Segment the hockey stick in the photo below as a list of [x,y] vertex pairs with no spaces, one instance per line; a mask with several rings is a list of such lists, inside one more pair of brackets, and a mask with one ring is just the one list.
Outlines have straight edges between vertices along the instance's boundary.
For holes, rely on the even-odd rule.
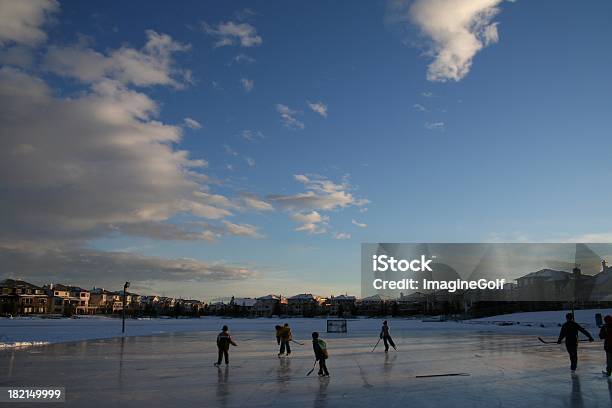
[[379,343],[381,339],[382,338],[379,338],[376,344],[372,350],[371,352],[375,352],[374,351]]
[[[543,339],[540,337],[538,337],[538,340],[543,343],[546,344],[559,344],[555,341],[547,341]],[[580,339],[579,342],[589,342],[589,340],[587,339]]]
[[318,361],[319,360],[315,360],[314,364],[312,368],[306,375],[307,376],[309,376],[314,370]]
[[303,346],[305,344],[300,342],[299,342],[292,339],[290,341]]
[[437,377],[456,376],[470,376],[470,374],[468,373],[450,373],[446,374],[442,374],[424,375],[418,375],[414,377],[416,378],[426,378]]

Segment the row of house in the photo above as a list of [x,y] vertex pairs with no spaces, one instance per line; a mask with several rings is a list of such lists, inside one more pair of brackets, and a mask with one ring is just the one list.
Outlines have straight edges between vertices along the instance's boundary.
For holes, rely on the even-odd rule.
[[321,315],[348,316],[355,314],[356,306],[359,302],[355,296],[344,295],[336,296],[331,296],[327,298],[318,296],[308,293],[304,293],[288,297],[281,296],[272,294],[257,298],[236,298],[232,297],[228,302],[219,302],[211,303],[208,308],[209,314],[228,315],[226,314],[260,317],[267,317],[275,315],[279,315],[302,316],[307,317]]
[[143,296],[133,293],[125,293],[118,291],[111,291],[101,288],[94,288],[89,290],[78,287],[61,284],[48,284],[41,287],[22,280],[6,279],[0,282],[0,315],[7,316],[41,314],[60,315],[115,314],[120,313],[125,309],[126,313],[131,315],[144,314],[150,315],[175,313],[182,314],[199,314],[205,308],[205,303],[198,300],[189,300],[158,296]]
[[145,296],[127,292],[124,297],[123,291],[110,291],[102,288],[84,289],[80,287],[61,284],[48,284],[41,287],[22,280],[7,279],[0,281],[0,315],[7,316],[45,314],[58,315],[117,314],[125,310],[128,315],[153,315],[157,314],[198,315],[208,314],[215,315],[234,315],[258,317],[265,317],[275,315],[312,316],[326,314],[349,316],[357,312],[356,306],[361,304],[355,297],[346,295],[332,296],[326,298],[305,293],[287,297],[272,294],[257,298],[233,298],[226,302],[216,302],[208,304],[198,300],[180,299],[158,296]]
[[571,272],[549,269],[544,269],[526,274],[499,290],[470,290],[451,293],[444,291],[415,292],[393,298],[377,295],[360,299],[347,295],[322,297],[307,293],[287,297],[271,294],[257,298],[236,298],[207,304],[201,301],[157,296],[144,296],[132,293],[119,292],[96,288],[88,290],[79,287],[60,284],[50,284],[40,287],[21,280],[6,279],[0,282],[0,316],[42,314],[62,315],[85,314],[116,314],[125,311],[129,315],[222,315],[256,317],[267,317],[275,315],[302,316],[306,317],[325,315],[348,317],[356,315],[405,315],[462,314],[481,315],[505,313],[522,310],[536,310],[548,307],[558,307],[562,302],[584,307],[607,304],[612,305],[612,267],[602,260],[600,273],[593,275],[583,275],[577,266]]

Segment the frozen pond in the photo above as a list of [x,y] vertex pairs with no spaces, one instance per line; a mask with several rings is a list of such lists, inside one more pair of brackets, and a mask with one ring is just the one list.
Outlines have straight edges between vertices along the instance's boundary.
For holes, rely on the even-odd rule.
[[[570,375],[567,354],[562,346],[540,344],[536,335],[486,330],[488,326],[464,325],[454,329],[451,323],[419,324],[404,328],[391,322],[391,327],[398,349],[385,354],[381,343],[375,352],[370,352],[377,339],[377,324],[373,322],[354,324],[355,330],[345,335],[325,334],[325,320],[290,320],[297,340],[304,342],[304,347],[293,343],[293,353],[290,359],[279,359],[274,333],[269,330],[277,321],[265,319],[259,328],[236,320],[227,320],[231,330],[239,346],[230,349],[230,367],[212,367],[216,358],[215,337],[218,329],[134,337],[92,340],[0,351],[0,386],[62,386],[66,388],[67,406],[142,406],[155,407],[188,406],[225,407],[256,406],[335,406],[502,407],[544,406],[549,407],[609,407],[612,403],[612,382],[601,375],[604,357],[601,343],[581,343],[579,367],[576,375]],[[330,378],[305,377],[313,364],[313,352],[308,337],[311,330],[319,330],[328,344]],[[442,374],[467,372],[469,376],[414,378],[418,375]],[[547,339],[553,339],[558,328],[543,331]]]

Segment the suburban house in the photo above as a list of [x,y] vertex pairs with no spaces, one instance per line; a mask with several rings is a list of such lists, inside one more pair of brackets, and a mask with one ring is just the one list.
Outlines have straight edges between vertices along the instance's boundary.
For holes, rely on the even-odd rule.
[[385,300],[379,295],[377,294],[372,296],[360,299],[356,301],[356,307],[359,314],[366,315],[373,315],[380,314],[385,302]]
[[179,301],[183,312],[192,314],[197,315],[199,315],[202,309],[203,311],[204,308],[204,303],[198,300],[193,299],[189,299],[185,300],[182,299]]
[[329,314],[332,315],[341,317],[346,316],[346,317],[350,316],[355,308],[356,300],[356,296],[343,295],[338,296],[332,296],[328,298],[326,303],[327,305]]
[[95,313],[95,308],[91,308],[89,304],[90,296],[90,292],[82,288],[60,284],[48,284],[43,287],[50,299],[49,313],[56,314],[66,315]]
[[296,316],[313,316],[318,314],[320,310],[320,298],[316,297],[311,294],[299,294],[288,298],[288,314]]
[[232,297],[230,301],[229,305],[231,312],[235,314],[246,315],[251,315],[254,311],[254,306],[258,299],[248,298],[236,298]]
[[49,299],[43,288],[37,286],[21,280],[5,279],[0,282],[0,315],[7,316],[21,315],[42,314],[47,313]]
[[108,291],[103,288],[94,288],[90,293],[90,306],[94,309],[96,313],[101,313],[108,314],[112,312],[113,308],[113,292]]
[[281,296],[270,294],[265,296],[257,298],[257,301],[254,306],[254,312],[256,316],[261,317],[270,317],[273,315],[282,315],[287,313],[287,299]]
[[78,287],[70,286],[70,293],[72,297],[79,299],[79,302],[76,310],[77,314],[95,314],[95,309],[89,305],[90,297],[90,293],[88,290]]
[[534,272],[528,274],[516,279],[518,300],[527,301],[566,301],[577,302],[588,301],[596,283],[596,277],[582,274],[580,268],[576,267],[571,272],[549,269],[544,269]]
[[217,314],[225,314],[225,313],[228,309],[228,304],[227,304],[222,301],[217,301],[219,302],[214,302],[209,305],[209,313],[214,315]]

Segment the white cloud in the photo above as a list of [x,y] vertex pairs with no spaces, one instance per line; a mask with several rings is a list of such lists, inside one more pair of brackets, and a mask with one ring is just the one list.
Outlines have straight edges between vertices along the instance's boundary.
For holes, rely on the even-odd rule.
[[263,133],[259,131],[247,130],[243,130],[241,134],[243,138],[247,140],[252,142],[257,140],[259,139],[263,139],[264,137]]
[[307,101],[307,103],[311,110],[312,110],[323,117],[327,117],[327,105],[320,101],[316,102],[313,102]]
[[248,224],[238,224],[232,223],[226,220],[222,221],[222,222],[228,234],[236,236],[246,236],[248,237],[259,238],[263,236],[258,232],[258,228],[252,225]]
[[201,227],[193,223],[189,225],[180,225],[163,222],[156,222],[151,222],[130,223],[113,226],[117,231],[125,235],[146,237],[158,240],[170,240],[189,241],[200,240],[213,241],[218,237],[217,233],[209,229]]
[[351,239],[351,234],[342,232],[339,232],[334,235],[334,237],[335,239],[340,240],[346,240]]
[[186,151],[177,150],[173,147],[181,138],[181,127],[166,125],[157,120],[158,105],[146,95],[129,89],[117,81],[103,80],[93,85],[90,90],[68,98],[55,97],[44,81],[12,68],[5,67],[0,70],[0,115],[3,119],[3,136],[0,140],[0,185],[4,191],[0,209],[6,218],[0,237],[0,245],[37,245],[71,243],[81,244],[89,239],[104,236],[117,225],[165,221],[179,213],[188,213],[200,218],[221,219],[232,214],[230,200],[210,193],[200,193],[208,187],[200,184],[208,179],[201,171],[206,165],[206,161],[191,159]]
[[423,112],[428,112],[428,109],[422,105],[420,104],[414,104],[413,107],[416,111]]
[[241,78],[241,84],[243,88],[246,92],[251,92],[254,87],[254,81],[250,79],[245,78]]
[[320,176],[307,176],[302,174],[294,175],[295,180],[305,185],[306,191],[304,192],[291,195],[269,195],[267,200],[283,208],[287,209],[300,211],[305,210],[326,210],[326,211],[343,208],[350,206],[362,206],[368,203],[368,200],[354,197],[350,191],[353,187],[347,183],[338,184]]
[[272,205],[265,201],[253,195],[245,194],[242,198],[243,203],[246,208],[255,210],[260,211],[270,211],[274,209]]
[[53,46],[48,49],[44,62],[45,68],[59,75],[72,77],[84,82],[97,82],[106,78],[118,80],[125,84],[131,84],[139,86],[162,85],[169,85],[180,88],[191,81],[191,74],[189,70],[182,70],[174,67],[173,54],[177,52],[183,52],[190,49],[190,45],[176,42],[168,35],[158,33],[152,30],[146,30],[147,41],[143,48],[139,50],[125,46],[115,50],[110,50],[106,55],[96,51],[82,43],[66,47]]
[[232,60],[233,63],[240,64],[251,64],[256,62],[257,61],[253,58],[245,54],[241,53],[241,54],[236,55]]
[[223,263],[212,263],[188,258],[168,259],[144,256],[128,252],[109,252],[80,248],[59,249],[35,251],[18,248],[0,248],[0,262],[7,271],[17,271],[20,278],[37,279],[45,282],[54,281],[83,282],[80,284],[112,287],[129,276],[130,282],[159,281],[207,282],[229,280],[241,280],[253,277],[258,272],[247,267]]
[[217,42],[215,43],[215,47],[220,47],[234,45],[238,44],[243,47],[252,47],[261,45],[263,41],[261,37],[257,33],[256,28],[250,24],[246,23],[237,23],[230,21],[220,23],[213,27],[211,25],[204,23],[203,28],[206,33],[217,38]]
[[238,11],[234,13],[237,20],[242,21],[246,20],[258,15],[258,13],[249,8],[245,8],[243,9]]
[[201,129],[202,125],[197,121],[194,119],[188,117],[184,119],[184,125],[188,127],[188,128],[195,129],[193,130]]
[[290,218],[300,224],[302,224],[295,228],[295,231],[299,231],[306,232],[309,234],[322,234],[327,232],[329,217],[321,215],[318,211],[313,211],[309,213],[296,213],[291,215]]
[[0,47],[12,43],[29,46],[33,46],[45,42],[47,38],[47,34],[43,31],[42,26],[49,21],[50,17],[59,10],[59,3],[54,0],[32,0],[28,1],[14,0],[2,0],[0,3]]
[[305,127],[304,123],[300,121],[295,117],[302,113],[291,109],[287,106],[282,104],[277,104],[276,107],[277,112],[281,115],[281,121],[286,128],[292,129],[303,130]]
[[367,226],[367,224],[359,222],[354,219],[352,219],[352,224],[353,224],[361,228],[366,228]]
[[426,129],[430,130],[443,131],[445,130],[445,123],[443,122],[426,122],[424,125]]
[[436,96],[432,93],[433,92],[428,91],[425,91],[421,93],[422,96],[426,98],[432,98]]
[[[159,108],[156,102],[143,93],[130,89],[128,85],[169,85],[177,87],[190,80],[190,72],[173,68],[172,53],[190,48],[172,40],[169,36],[148,30],[146,43],[141,50],[125,47],[102,54],[95,51],[82,42],[76,46],[63,48],[50,47],[45,57],[46,67],[61,75],[75,77],[88,85],[69,95],[51,89],[44,80],[8,66],[0,67],[0,114],[4,136],[0,140],[0,188],[3,192],[0,209],[6,219],[0,232],[0,264],[21,276],[43,276],[44,280],[66,279],[72,281],[85,275],[111,281],[128,275],[134,280],[207,280],[242,279],[253,275],[253,271],[245,268],[186,259],[164,259],[129,253],[105,252],[87,249],[90,240],[118,233],[167,240],[211,240],[224,235],[261,236],[251,224],[234,224],[222,219],[241,207],[225,196],[208,192],[215,181],[200,171],[207,166],[206,160],[190,158],[188,152],[175,148],[181,140],[181,127],[164,124],[158,118]],[[25,35],[16,31],[8,36],[0,26],[0,42],[18,42],[29,46],[45,40],[44,34]],[[198,221],[191,224],[173,224],[173,220],[178,214],[197,219],[223,220],[214,225]],[[29,6],[43,2],[2,2],[3,10],[19,3]],[[185,120],[186,125],[196,125],[196,121]],[[35,67],[32,72],[40,72],[40,67]],[[6,17],[2,11],[0,21]]]
[[245,158],[245,159],[249,167],[254,167],[256,164],[255,160],[249,157]]
[[34,56],[33,51],[31,48],[24,46],[13,46],[3,49],[0,53],[0,65],[12,65],[17,67],[30,68],[34,61]]
[[[416,0],[409,7],[409,18],[431,42],[429,48],[429,53],[433,58],[433,62],[428,66],[427,77],[429,81],[460,81],[470,70],[474,56],[483,48],[498,41],[497,23],[492,21],[499,11],[498,6],[503,0]],[[406,6],[406,1],[395,2],[402,8]]]

